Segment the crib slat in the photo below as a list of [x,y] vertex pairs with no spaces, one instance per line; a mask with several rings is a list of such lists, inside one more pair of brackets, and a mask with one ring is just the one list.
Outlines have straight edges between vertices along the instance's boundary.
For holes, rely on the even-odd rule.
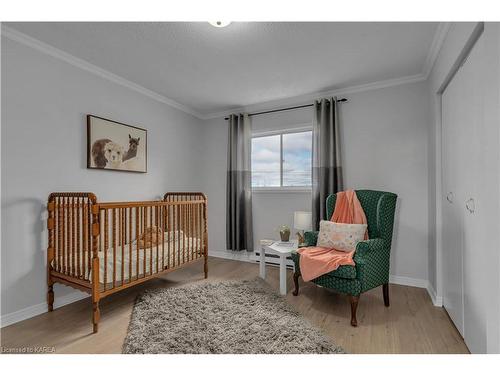
[[196,259],[197,255],[197,243],[198,233],[197,214],[198,204],[195,204],[192,209],[193,211],[193,226],[192,247],[192,256],[193,260]]
[[192,207],[192,240],[191,244],[192,252],[192,260],[196,260],[197,232],[197,210],[198,204],[194,204]]
[[161,206],[160,209],[160,216],[162,232],[162,270],[166,269],[165,268],[165,253],[164,249],[165,243],[165,218],[164,213],[165,211],[164,206]]
[[[122,234],[121,210],[121,208],[118,208],[116,212],[117,212],[117,240],[116,238],[117,245],[117,250],[119,250],[118,248],[123,248],[123,246],[121,246]],[[121,268],[121,266],[119,270],[117,267],[117,273],[119,273]],[[119,256],[119,254],[116,255]],[[118,263],[117,266],[118,268]]]
[[[153,237],[151,232],[150,251],[150,276],[153,272]],[[153,223],[153,220],[152,207],[150,207],[149,210],[149,225],[152,230]]]
[[113,256],[113,283],[112,281],[113,288],[115,288],[116,282],[116,237],[117,235],[116,230],[117,232],[116,225],[116,209],[112,209],[112,236]]
[[[104,210],[100,209],[98,213],[99,220],[100,234],[98,238],[98,253],[102,253],[105,251],[104,246],[104,234],[105,230],[104,219]],[[106,286],[104,285],[103,287],[105,291],[106,290]]]
[[192,235],[191,246],[192,258],[190,259],[195,260],[196,258],[196,254],[197,234],[197,229],[196,212],[198,204],[194,204],[192,207]]
[[[143,255],[143,272],[142,274],[144,278],[146,275],[146,254],[147,256],[146,244],[144,240],[142,241],[143,245],[141,251]],[[142,226],[141,235],[144,235],[146,226],[146,207],[144,207],[141,209],[142,215]]]
[[177,206],[177,223],[176,221],[177,229],[177,266],[180,265],[180,252],[181,244],[180,219],[180,206]]
[[66,254],[67,248],[66,237],[67,239],[66,232],[66,209],[67,207],[66,202],[67,198],[63,198],[62,207],[62,265],[63,273],[67,274],[66,273],[66,264],[67,266],[66,259]]
[[52,265],[52,269],[57,271],[58,269],[58,236],[58,210],[57,197],[54,197],[53,202],[54,206],[52,215],[54,224],[53,229],[52,236],[53,234],[53,252],[54,250]]
[[191,209],[190,211],[191,206],[186,206],[186,215],[187,231],[188,233],[186,237],[187,244],[187,248],[185,252],[186,254],[186,260],[189,261],[190,261],[190,248],[191,228]]
[[188,231],[187,241],[186,260],[189,261],[191,260],[191,242],[190,238],[192,238],[191,219],[191,205],[187,206],[186,205],[187,216],[187,220],[186,218]]
[[194,224],[193,233],[193,260],[196,259],[197,247],[198,230],[197,223],[197,210],[198,204],[195,204],[193,207],[193,226]]
[[68,241],[69,239],[68,256],[69,263],[68,265],[69,273],[72,277],[74,274],[74,258],[75,252],[74,254],[73,239],[73,198],[69,198],[68,211]]
[[196,204],[195,204],[191,206],[191,220],[192,224],[191,229],[191,248],[190,252],[191,260],[194,260],[195,244],[196,235],[195,218],[195,212]]
[[104,237],[104,271],[103,280],[104,288],[106,291],[108,280],[107,282],[108,262],[109,238],[109,220],[108,216],[109,210],[105,209],[103,210],[104,222],[104,228],[102,234]]
[[207,219],[208,221],[207,214],[207,203],[205,200],[202,204],[203,224],[203,232],[202,236],[203,240],[203,250],[204,264],[204,268],[205,278],[207,277],[208,273],[208,234]]
[[89,272],[88,276],[90,279],[90,272],[92,264],[92,227],[91,222],[92,224],[91,218],[92,220],[91,213],[91,203],[90,199],[87,198],[87,212],[88,232],[88,246],[87,250],[88,256],[88,261],[87,268]]
[[193,224],[192,231],[192,260],[195,260],[196,256],[196,241],[197,235],[196,216],[196,212],[197,204],[194,204],[192,207],[192,220]]
[[62,262],[63,264],[62,258],[63,238],[63,234],[62,229],[63,231],[62,216],[62,212],[61,197],[58,197],[57,201],[58,213],[58,220],[57,225],[58,223],[58,263],[57,268],[58,272],[62,272]]
[[[159,272],[159,240],[160,238],[158,234],[158,230],[155,231],[156,235],[156,272]],[[159,215],[158,206],[155,206],[155,217],[157,229],[161,229],[161,225],[159,223]]]
[[136,279],[140,278],[139,277],[139,251],[140,253],[139,244],[139,226],[140,222],[139,217],[139,207],[135,207],[135,216],[136,220],[135,225],[135,229],[136,249]]
[[124,263],[125,257],[124,259],[125,243],[125,229],[126,225],[125,221],[124,208],[119,209],[120,217],[120,233],[121,253],[121,285],[124,285]]
[[197,222],[198,228],[198,243],[197,245],[198,249],[196,253],[198,258],[200,257],[201,249],[201,238],[202,234],[201,221],[201,205],[198,205],[197,209],[198,211],[198,218]]
[[82,203],[83,201],[82,220],[83,221],[82,228],[82,247],[83,251],[82,258],[82,270],[83,278],[86,279],[87,277],[87,268],[86,268],[88,252],[86,251],[88,250],[87,246],[87,224],[88,226],[87,219],[87,204],[85,198],[83,198]]
[[132,256],[132,208],[128,207],[130,208],[127,208],[129,220],[129,227],[128,231],[129,237],[128,235],[129,251],[129,271],[128,278],[129,282],[132,281],[132,261],[133,263]]
[[81,250],[82,250],[80,246],[81,245],[80,236],[81,218],[80,213],[81,213],[80,206],[80,199],[78,196],[77,201],[77,208],[76,212],[77,222],[76,226],[77,230],[76,238],[77,240],[77,247],[76,245],[77,251],[77,277],[81,279],[81,263],[80,265],[81,257]]
[[186,238],[187,224],[186,222],[187,218],[187,214],[186,210],[187,206],[182,206],[182,210],[183,218],[182,222],[183,222],[184,235],[183,236],[183,246],[182,251],[183,263],[185,263],[186,249]]
[[184,217],[186,216],[184,213],[184,206],[180,206],[181,216],[180,225],[183,235],[182,234],[180,254],[180,260],[183,264],[184,262],[184,250],[186,247],[184,241],[185,236],[186,238],[186,228],[184,225]]
[[200,206],[201,205],[197,204],[196,209],[196,225],[197,229],[196,236],[196,248],[195,253],[196,251],[195,257],[198,258],[199,256],[200,248],[199,250],[200,244],[200,240],[199,242],[200,234]]
[[204,208],[202,204],[200,204],[199,207],[199,223],[200,229],[199,248],[198,258],[202,257],[203,241],[203,230],[204,232],[203,223],[203,208]]
[[175,225],[176,209],[175,205],[168,208],[170,212],[169,215],[169,220],[170,225],[169,232],[171,237],[170,239],[169,248],[171,252],[170,257],[171,255],[170,267],[175,267],[175,248],[176,238],[175,229],[176,231]]
[[67,211],[68,218],[67,232],[68,238],[68,271],[69,275],[73,276],[74,270],[74,250],[72,244],[73,244],[72,231],[72,219],[73,215],[72,204],[72,198],[68,198],[68,213]]
[[77,270],[76,259],[77,255],[76,242],[76,215],[75,198],[72,198],[71,208],[72,222],[71,238],[72,242],[72,275],[77,278]]
[[67,199],[65,196],[64,200],[63,209],[63,252],[64,262],[63,271],[66,275],[67,271],[67,252],[68,246],[67,237]]
[[78,249],[76,246],[76,233],[77,229],[76,222],[76,214],[78,210],[77,203],[75,202],[77,198],[72,198],[72,202],[71,206],[72,216],[73,225],[71,231],[71,237],[73,244],[72,243],[73,249],[73,275],[74,277],[78,277]]
[[166,226],[167,234],[167,267],[171,269],[171,262],[170,258],[171,252],[170,253],[171,239],[171,212],[169,207],[166,207],[166,214],[167,228]]

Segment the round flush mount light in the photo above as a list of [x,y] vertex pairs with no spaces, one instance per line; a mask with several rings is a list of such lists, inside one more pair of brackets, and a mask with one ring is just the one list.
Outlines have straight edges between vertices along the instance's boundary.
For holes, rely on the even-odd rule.
[[209,22],[212,26],[220,28],[228,26],[231,22],[223,21],[212,21],[214,22]]

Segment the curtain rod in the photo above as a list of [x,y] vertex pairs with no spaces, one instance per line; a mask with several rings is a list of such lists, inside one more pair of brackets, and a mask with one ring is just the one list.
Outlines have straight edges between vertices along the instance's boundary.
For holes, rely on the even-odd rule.
[[[314,105],[312,102],[311,104],[307,104],[298,106],[284,108],[266,111],[259,112],[247,114],[250,116],[254,116],[258,115],[271,113],[284,111],[302,108],[309,107]],[[337,100],[337,102],[341,103],[349,101],[345,98],[342,98]],[[225,121],[229,119],[229,117],[225,117]]]

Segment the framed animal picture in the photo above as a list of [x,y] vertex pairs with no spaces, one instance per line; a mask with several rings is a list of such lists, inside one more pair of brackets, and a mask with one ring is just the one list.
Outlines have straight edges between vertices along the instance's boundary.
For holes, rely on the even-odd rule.
[[137,127],[129,125],[92,115],[87,115],[87,168],[146,173],[147,171],[147,130]]

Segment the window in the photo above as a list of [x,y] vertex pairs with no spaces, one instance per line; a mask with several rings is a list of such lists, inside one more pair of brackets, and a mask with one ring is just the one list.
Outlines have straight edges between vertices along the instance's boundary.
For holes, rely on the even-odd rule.
[[252,153],[251,157],[252,179],[252,188],[262,189],[271,188],[310,188],[312,184],[311,178],[312,136],[312,131],[307,130],[285,131],[278,133],[263,135],[257,135],[252,138]]

